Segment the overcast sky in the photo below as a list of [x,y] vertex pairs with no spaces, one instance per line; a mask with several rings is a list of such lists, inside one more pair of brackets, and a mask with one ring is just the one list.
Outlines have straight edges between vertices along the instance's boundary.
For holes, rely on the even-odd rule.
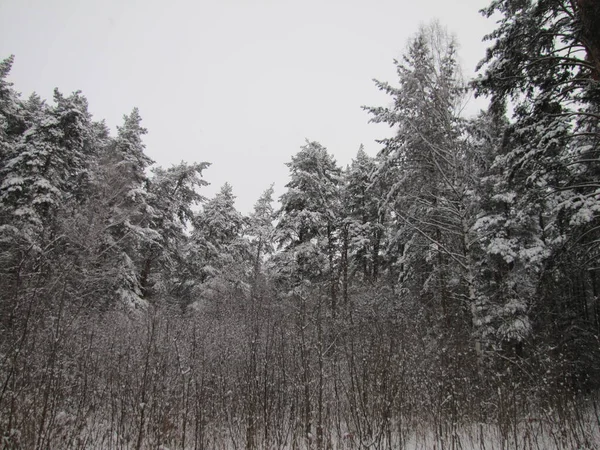
[[343,167],[351,161],[361,143],[372,156],[380,149],[375,139],[391,136],[387,126],[368,124],[369,117],[360,105],[384,105],[390,100],[375,88],[372,78],[396,82],[393,60],[402,56],[407,40],[423,25],[435,18],[457,36],[465,74],[470,76],[487,48],[481,37],[493,30],[494,23],[477,13],[489,0],[145,0],[0,0],[0,59],[14,54],[16,58],[10,79],[25,97],[34,91],[50,100],[55,86],[65,93],[80,89],[87,98],[95,120],[105,119],[112,130],[132,108],[138,106],[148,133],[145,140],[148,155],[164,167],[184,160],[212,162],[204,177],[211,185],[203,193],[210,197],[227,180],[233,185],[241,212],[249,212],[260,194],[274,181],[277,196],[282,195],[289,171],[285,165],[308,138],[324,144]]

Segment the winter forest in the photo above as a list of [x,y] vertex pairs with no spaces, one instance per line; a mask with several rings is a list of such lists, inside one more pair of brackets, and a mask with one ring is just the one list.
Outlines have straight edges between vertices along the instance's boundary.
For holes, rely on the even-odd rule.
[[[209,162],[185,162],[168,168],[156,167],[145,153],[143,123],[137,108],[127,114],[113,136],[104,122],[93,120],[84,94],[55,92],[51,102],[34,95],[23,99],[9,80],[13,56],[0,62],[0,436],[2,449],[594,449],[600,444],[600,4],[594,0],[493,0],[483,14],[498,22],[474,79],[462,75],[453,36],[439,24],[422,25],[407,44],[404,57],[394,62],[398,79],[376,81],[374,87],[388,94],[388,104],[364,106],[366,120],[390,125],[377,154],[370,157],[360,146],[351,164],[340,168],[322,143],[306,140],[288,163],[289,181],[277,206],[272,187],[266,190],[248,216],[236,211],[234,188],[226,183],[212,199],[202,194],[210,178]],[[472,95],[488,99],[490,108],[468,118],[461,112]]]

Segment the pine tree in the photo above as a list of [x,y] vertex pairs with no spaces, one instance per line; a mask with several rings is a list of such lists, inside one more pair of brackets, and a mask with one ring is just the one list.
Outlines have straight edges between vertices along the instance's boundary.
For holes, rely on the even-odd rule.
[[38,115],[39,122],[35,120],[28,130],[22,134],[18,142],[7,156],[2,172],[3,181],[0,194],[0,199],[5,210],[10,210],[13,218],[27,226],[40,229],[50,226],[56,211],[77,192],[82,179],[87,172],[89,157],[84,144],[88,134],[90,121],[86,99],[77,92],[66,98],[59,91],[55,90],[55,106],[47,110],[42,109]]
[[541,263],[546,249],[540,238],[542,234],[537,221],[539,215],[528,206],[525,192],[515,190],[516,185],[504,181],[505,169],[501,155],[507,140],[507,121],[502,115],[487,112],[473,120],[469,130],[475,151],[480,155],[482,177],[474,190],[475,200],[478,207],[477,222],[472,226],[476,239],[475,251],[479,269],[473,274],[477,292],[477,300],[473,308],[475,331],[485,350],[513,350],[522,348],[523,342],[531,336],[530,306],[534,296]]
[[596,216],[594,197],[598,190],[594,182],[600,172],[597,157],[600,136],[597,125],[600,102],[599,66],[598,59],[600,44],[594,25],[598,23],[597,6],[588,1],[568,2],[563,0],[518,2],[513,0],[505,0],[492,3],[484,12],[488,17],[498,12],[501,18],[499,28],[486,38],[494,42],[480,65],[486,71],[475,83],[479,95],[489,95],[495,107],[500,108],[508,101],[512,101],[515,114],[511,132],[516,141],[514,147],[506,151],[506,157],[512,175],[527,181],[532,189],[539,191],[552,190],[558,212],[578,224],[591,223]]
[[272,184],[260,197],[254,206],[254,209],[248,220],[248,227],[246,231],[247,235],[252,238],[254,274],[255,283],[261,273],[264,258],[274,252],[274,228],[275,212],[273,206],[273,197],[274,189]]
[[376,281],[380,274],[382,255],[383,238],[386,229],[385,224],[386,215],[385,206],[385,200],[382,187],[382,180],[379,176],[377,160],[367,155],[361,146],[356,156],[344,173],[343,208],[346,217],[344,225],[347,229],[348,238],[349,266],[351,278],[355,279],[359,276],[364,281]]
[[231,185],[226,182],[214,197],[206,202],[202,211],[195,218],[189,257],[193,258],[195,267],[194,272],[197,278],[197,295],[204,299],[217,298],[232,290],[244,294],[249,291],[250,267],[250,254],[249,243],[244,234],[246,220],[235,207],[235,198]]
[[[599,72],[598,5],[585,0],[569,2],[561,0],[535,1],[502,0],[493,2],[484,12],[485,16],[499,15],[499,27],[487,37],[492,44],[480,66],[485,71],[475,84],[479,95],[491,96],[493,110],[502,111],[509,104],[513,112],[502,146],[492,168],[496,212],[485,225],[494,237],[496,252],[507,264],[502,278],[515,288],[504,295],[521,298],[515,311],[526,308],[533,319],[531,325],[534,333],[556,349],[559,360],[569,355],[568,362],[560,361],[562,367],[571,366],[563,375],[578,384],[600,368],[592,337],[599,329],[597,296],[593,292],[599,288],[596,262],[600,254],[598,243],[599,206],[597,201],[600,166],[597,158],[599,149],[598,112],[600,96]],[[517,267],[526,267],[530,275],[527,282],[511,273],[523,273]],[[566,342],[579,344],[568,347]],[[567,336],[563,341],[555,336]]]
[[21,106],[18,93],[12,88],[12,84],[6,79],[9,75],[15,58],[12,56],[4,60],[0,61],[0,168],[3,164],[14,145],[17,138],[24,130],[24,124],[21,115]]
[[183,162],[166,169],[159,167],[153,169],[148,190],[148,202],[151,209],[149,227],[157,233],[158,238],[143,243],[141,264],[140,283],[142,294],[145,298],[158,295],[178,298],[187,296],[186,286],[189,281],[186,269],[186,250],[189,240],[187,231],[195,217],[194,208],[206,200],[197,190],[209,184],[201,178],[203,171],[208,167],[209,163],[188,164]]
[[327,283],[332,311],[336,309],[338,285],[337,281],[338,275],[336,268],[338,255],[337,246],[338,233],[339,191],[338,186],[340,182],[341,172],[334,160],[323,146],[316,142],[308,141],[288,164],[291,180],[286,186],[287,190],[280,198],[281,205],[276,237],[279,247],[285,252],[281,256],[283,260],[280,268],[285,278],[291,282],[292,289],[304,284],[319,283]]
[[447,325],[464,320],[464,299],[473,295],[469,287],[472,282],[468,260],[469,231],[472,220],[468,197],[472,182],[469,166],[470,150],[464,138],[464,122],[458,113],[464,97],[465,90],[456,61],[455,43],[447,33],[435,24],[427,28],[422,28],[410,43],[404,60],[396,63],[400,83],[398,88],[382,82],[377,82],[378,87],[393,97],[393,107],[364,108],[373,115],[371,121],[387,123],[398,129],[395,136],[382,140],[384,161],[378,175],[387,177],[390,181],[387,197],[395,222],[395,233],[388,250],[395,255],[399,287],[412,293],[411,298],[421,297],[423,302],[437,305]]
[[125,115],[122,125],[117,128],[117,136],[108,140],[100,155],[99,161],[98,190],[96,194],[98,202],[97,219],[105,228],[99,251],[103,256],[102,266],[110,265],[106,279],[106,290],[111,301],[116,298],[127,307],[145,306],[140,280],[144,246],[159,240],[159,235],[151,226],[151,221],[154,211],[149,203],[148,180],[146,170],[152,162],[145,154],[145,148],[142,139],[147,130],[141,126],[141,118],[138,111],[135,107],[130,115]]

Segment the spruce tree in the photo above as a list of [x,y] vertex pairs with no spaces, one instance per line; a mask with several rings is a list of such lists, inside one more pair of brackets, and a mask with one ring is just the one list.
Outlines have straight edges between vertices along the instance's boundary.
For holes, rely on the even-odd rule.
[[338,225],[340,204],[338,187],[340,183],[341,172],[334,160],[319,142],[308,141],[287,165],[290,171],[290,182],[286,185],[287,190],[280,198],[281,206],[276,234],[279,247],[282,251],[280,268],[284,276],[291,285],[292,290],[300,285],[325,283],[328,287],[331,308],[334,312],[337,304],[338,280],[337,266],[338,254],[337,246],[338,236]]

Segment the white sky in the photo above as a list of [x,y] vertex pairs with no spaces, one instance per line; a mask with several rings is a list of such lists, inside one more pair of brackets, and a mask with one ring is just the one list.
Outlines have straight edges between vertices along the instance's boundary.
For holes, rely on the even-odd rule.
[[469,77],[486,50],[481,38],[492,30],[495,24],[478,13],[490,0],[187,0],[0,0],[0,60],[14,53],[16,58],[10,79],[25,98],[34,91],[50,101],[55,86],[65,93],[80,89],[88,99],[91,112],[97,120],[104,119],[112,129],[137,105],[148,133],[145,140],[149,156],[164,167],[182,161],[207,161],[213,164],[204,174],[210,185],[203,194],[210,197],[228,180],[238,198],[237,207],[246,214],[262,192],[274,181],[277,196],[283,194],[289,171],[285,165],[304,143],[304,139],[317,140],[331,152],[342,167],[350,162],[362,142],[371,156],[380,148],[374,139],[391,136],[385,125],[368,124],[369,116],[359,106],[388,104],[389,99],[375,88],[372,78],[396,83],[393,58],[400,58],[410,37],[417,31],[419,25],[437,19],[458,37],[465,74]]

